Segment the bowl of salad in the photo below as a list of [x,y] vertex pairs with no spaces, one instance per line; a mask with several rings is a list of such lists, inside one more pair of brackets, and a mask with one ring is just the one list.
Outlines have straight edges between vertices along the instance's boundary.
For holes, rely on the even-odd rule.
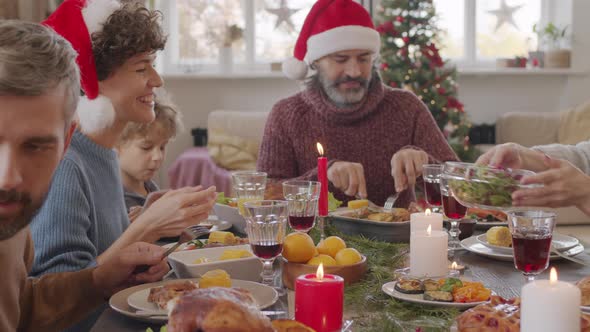
[[461,204],[470,208],[474,208],[496,210],[505,210],[512,207],[512,193],[517,190],[523,188],[531,188],[539,185],[524,185],[519,182],[524,176],[536,174],[534,172],[526,170],[497,168],[460,162],[446,162],[443,168],[442,177],[443,181],[447,181],[450,192],[457,200]]
[[214,206],[214,211],[219,220],[229,221],[232,225],[234,230],[242,234],[246,234],[246,222],[244,218],[240,215],[237,202],[237,199],[225,196],[223,192],[218,194],[216,203]]

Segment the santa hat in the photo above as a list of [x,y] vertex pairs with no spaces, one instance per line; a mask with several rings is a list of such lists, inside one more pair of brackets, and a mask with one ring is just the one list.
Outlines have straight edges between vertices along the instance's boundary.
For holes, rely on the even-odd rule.
[[370,50],[376,53],[380,50],[380,35],[375,29],[369,13],[359,4],[351,0],[318,0],[311,9],[305,20],[294,49],[294,57],[286,59],[283,63],[283,73],[291,79],[302,80],[307,76],[308,64],[322,57],[335,52],[356,49]]
[[118,0],[65,0],[56,10],[53,14],[41,23],[49,27],[69,41],[78,53],[77,60],[81,76],[81,86],[85,94],[80,100],[77,109],[77,113],[81,130],[87,133],[97,132],[111,125],[115,118],[115,110],[109,98],[99,94],[97,72],[92,47],[91,34],[101,31],[105,22],[112,13],[122,7]]

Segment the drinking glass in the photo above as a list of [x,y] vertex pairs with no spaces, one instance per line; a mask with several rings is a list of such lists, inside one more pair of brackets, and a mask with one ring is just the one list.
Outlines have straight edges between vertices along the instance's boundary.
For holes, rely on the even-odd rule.
[[288,218],[290,227],[296,231],[307,232],[314,227],[320,192],[320,183],[315,181],[288,181],[283,183],[283,194],[288,203]]
[[244,217],[244,203],[250,201],[263,200],[266,187],[267,173],[254,171],[238,171],[232,173],[232,188],[237,201],[240,214]]
[[510,211],[507,213],[509,226],[511,233],[515,267],[522,272],[527,283],[533,281],[537,275],[544,271],[548,267],[549,261],[552,236],[556,221],[556,214],[549,211],[532,210],[530,211]]
[[459,203],[451,193],[448,186],[448,179],[441,177],[440,180],[440,188],[442,199],[443,211],[445,215],[449,220],[451,226],[449,230],[449,250],[454,251],[459,249],[459,236],[460,232],[459,223],[464,217],[466,213],[467,208]]
[[244,203],[244,208],[246,223],[246,230],[253,253],[263,262],[263,270],[261,275],[263,283],[272,287],[274,278],[273,269],[273,264],[274,260],[282,251],[283,241],[286,234],[287,220],[287,202],[274,200],[263,200],[259,201],[250,201]]
[[439,212],[442,204],[442,199],[440,187],[440,179],[443,167],[441,164],[424,164],[423,167],[423,177],[425,189],[425,195],[426,201],[431,208],[433,212]]

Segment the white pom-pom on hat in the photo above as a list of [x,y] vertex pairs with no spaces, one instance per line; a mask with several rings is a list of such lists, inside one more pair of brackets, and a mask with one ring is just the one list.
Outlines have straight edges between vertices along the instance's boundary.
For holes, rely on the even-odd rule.
[[98,95],[98,97],[91,100],[85,97],[86,96],[81,97],[76,111],[80,128],[85,133],[94,133],[99,132],[109,127],[114,123],[116,114],[114,107],[110,99],[102,95]]
[[308,65],[303,61],[298,60],[294,57],[289,57],[283,61],[282,66],[282,71],[286,77],[295,80],[304,80],[307,75],[308,69]]

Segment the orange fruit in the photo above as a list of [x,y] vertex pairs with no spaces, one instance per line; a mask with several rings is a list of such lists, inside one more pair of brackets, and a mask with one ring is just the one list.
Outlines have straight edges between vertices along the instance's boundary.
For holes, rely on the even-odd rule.
[[357,263],[361,261],[362,260],[362,256],[361,255],[356,249],[352,248],[346,248],[341,250],[336,254],[335,259],[336,263],[339,265],[352,265]]
[[282,254],[284,258],[290,262],[301,263],[305,263],[311,259],[315,254],[315,247],[314,243],[312,239],[308,234],[300,232],[295,232],[290,234],[289,234],[284,238]]
[[333,266],[337,265],[337,263],[335,259],[328,255],[320,254],[310,259],[307,263],[309,265],[313,265],[317,266],[321,263],[323,263],[323,266]]
[[331,257],[335,257],[338,252],[346,247],[346,243],[340,237],[334,236],[330,236],[322,241],[318,244],[317,248],[320,254],[330,255]]

